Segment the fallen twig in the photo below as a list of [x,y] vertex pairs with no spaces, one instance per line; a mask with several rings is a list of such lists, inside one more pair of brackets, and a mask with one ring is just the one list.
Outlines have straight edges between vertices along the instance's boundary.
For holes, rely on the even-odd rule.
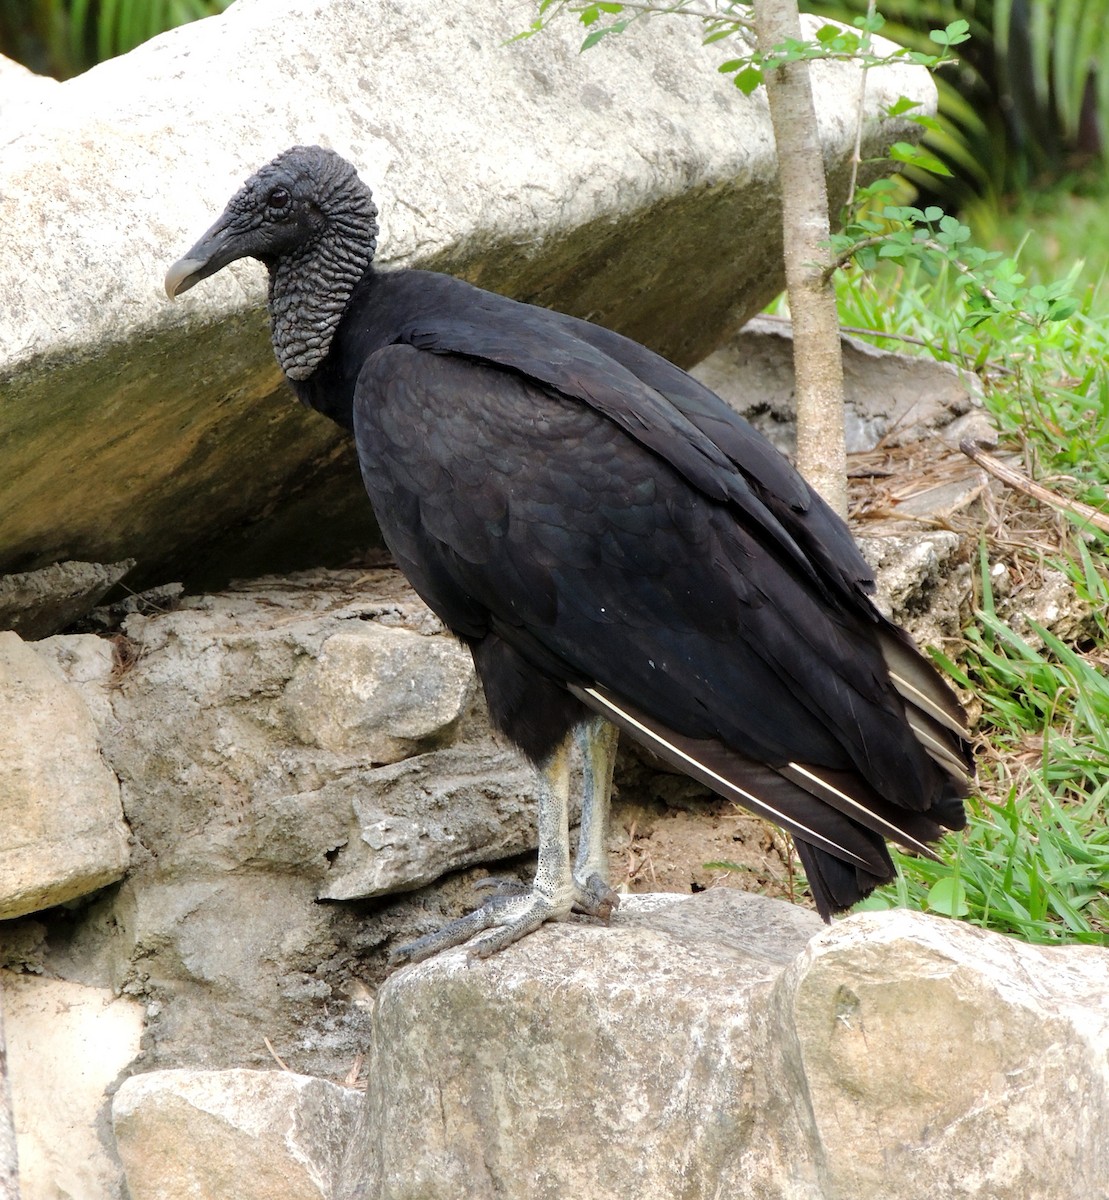
[[263,1040],[272,1057],[283,1071],[289,1072],[291,1069],[281,1057],[277,1053],[269,1039],[264,1036]]
[[968,438],[960,443],[960,450],[978,465],[1005,484],[1052,507],[1063,511],[1105,532],[1109,532],[1109,515],[1087,504],[1065,499],[1027,476],[1017,469],[983,450]]

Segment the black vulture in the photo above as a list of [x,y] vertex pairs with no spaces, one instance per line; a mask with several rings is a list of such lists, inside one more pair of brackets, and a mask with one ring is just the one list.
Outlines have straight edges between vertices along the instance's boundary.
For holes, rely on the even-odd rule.
[[[222,216],[165,278],[173,298],[236,259],[253,256],[267,266],[274,352],[299,399],[354,433],[362,475],[385,541],[415,591],[472,652],[494,725],[537,766],[540,778],[538,869],[531,888],[499,885],[483,907],[398,951],[400,960],[416,960],[485,930],[472,952],[486,955],[571,910],[607,917],[617,899],[607,882],[605,840],[616,727],[680,770],[792,833],[821,916],[845,910],[894,873],[885,838],[924,855],[944,828],[961,829],[972,762],[961,705],[904,632],[881,616],[870,599],[874,581],[846,526],[770,444],[711,391],[643,345],[590,322],[503,297],[441,273],[374,269],[378,216],[370,191],[343,157],[320,147],[293,147],[259,170],[231,200]],[[583,818],[577,856],[571,863],[568,821],[571,745],[576,736],[584,747]]]

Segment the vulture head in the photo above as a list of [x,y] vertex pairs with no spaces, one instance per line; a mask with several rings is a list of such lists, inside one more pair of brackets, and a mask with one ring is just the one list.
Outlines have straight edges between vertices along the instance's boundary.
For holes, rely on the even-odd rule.
[[353,290],[373,261],[378,233],[377,210],[370,191],[350,164],[329,148],[299,146],[291,148],[258,170],[231,199],[220,218],[166,274],[165,287],[171,300],[239,258],[256,258],[269,269],[269,303],[275,352],[282,368],[291,379],[306,380],[326,355],[335,330]]

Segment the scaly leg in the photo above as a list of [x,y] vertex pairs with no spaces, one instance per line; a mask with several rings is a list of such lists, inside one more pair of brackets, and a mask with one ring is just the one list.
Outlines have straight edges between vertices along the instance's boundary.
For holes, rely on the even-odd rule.
[[618,732],[602,718],[594,718],[574,731],[583,759],[582,827],[575,867],[571,871],[569,830],[570,738],[558,747],[540,773],[538,825],[538,861],[535,879],[530,887],[507,881],[488,881],[494,893],[479,909],[393,951],[392,964],[419,962],[445,949],[463,944],[475,935],[489,930],[470,947],[471,956],[486,957],[517,940],[547,921],[565,918],[572,910],[607,919],[618,903],[618,897],[607,884],[606,840],[612,771]]
[[[573,736],[582,765],[582,796],[579,840],[573,871],[575,890],[574,911],[607,920],[619,902],[619,897],[608,885],[607,839],[609,823],[612,779],[619,734],[616,726],[596,715],[574,729]],[[529,886],[513,879],[489,878],[475,883],[475,888],[503,897],[524,895],[529,891]]]
[[490,931],[473,943],[470,953],[479,957],[486,957],[537,928],[546,921],[566,917],[575,905],[577,891],[570,866],[569,829],[569,780],[570,744],[568,738],[554,753],[541,772],[538,821],[538,865],[533,885],[516,894],[498,894],[491,897],[477,910],[396,950],[391,957],[393,963],[417,962],[447,948],[459,945],[485,929]]
[[598,715],[577,728],[574,736],[580,750],[583,766],[582,814],[579,839],[573,874],[578,893],[588,895],[594,903],[584,911],[606,919],[619,902],[617,894],[608,886],[608,858],[606,845],[609,825],[612,779],[619,734],[617,728]]

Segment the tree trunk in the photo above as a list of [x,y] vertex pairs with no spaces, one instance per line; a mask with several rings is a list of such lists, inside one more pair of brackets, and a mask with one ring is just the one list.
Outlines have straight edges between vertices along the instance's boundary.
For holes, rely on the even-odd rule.
[[[764,72],[764,76],[777,150],[783,209],[784,255],[788,297],[793,321],[798,470],[841,516],[847,517],[843,369],[834,291],[822,276],[830,233],[826,182],[808,63],[798,62]],[[759,48],[763,54],[790,38],[802,37],[797,0],[752,0]]]

